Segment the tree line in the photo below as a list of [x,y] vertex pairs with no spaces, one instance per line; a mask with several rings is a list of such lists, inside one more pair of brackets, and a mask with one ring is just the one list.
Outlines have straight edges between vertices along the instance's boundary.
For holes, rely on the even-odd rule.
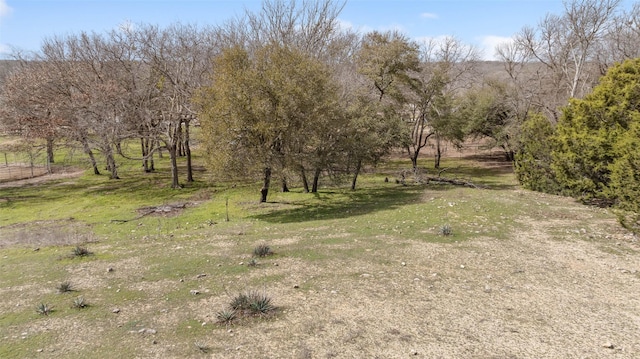
[[[261,201],[266,201],[271,183],[277,180],[284,191],[294,182],[310,192],[318,191],[320,177],[349,178],[353,189],[360,173],[367,166],[376,165],[392,149],[402,149],[416,171],[420,157],[430,147],[435,153],[434,167],[439,167],[444,141],[458,145],[470,138],[482,138],[503,149],[507,160],[521,160],[532,149],[527,134],[532,119],[542,118],[554,132],[570,99],[581,99],[588,95],[612,65],[639,56],[639,5],[623,10],[620,0],[566,0],[563,14],[549,14],[535,26],[525,26],[510,42],[495,49],[502,70],[488,74],[477,49],[453,37],[417,42],[398,31],[359,33],[341,26],[337,19],[346,2],[329,0],[309,1],[266,0],[258,12],[250,12],[221,24],[201,27],[176,23],[165,28],[141,23],[103,33],[83,33],[46,38],[36,54],[15,54],[20,63],[2,79],[0,118],[4,130],[46,142],[52,162],[54,143],[77,143],[83,148],[96,174],[101,173],[96,156],[100,156],[112,178],[118,178],[118,156],[140,159],[145,171],[154,171],[154,157],[163,151],[171,158],[172,187],[181,187],[177,159],[186,157],[186,181],[192,181],[191,148],[192,126],[197,125],[209,168],[220,175],[262,180]],[[134,153],[124,144],[135,138],[140,148]]]

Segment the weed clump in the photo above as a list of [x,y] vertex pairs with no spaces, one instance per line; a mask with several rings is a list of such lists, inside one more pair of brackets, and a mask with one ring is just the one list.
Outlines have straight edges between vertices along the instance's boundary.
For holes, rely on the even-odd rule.
[[246,314],[253,315],[260,315],[267,314],[276,308],[271,303],[271,298],[265,294],[252,291],[245,293],[241,293],[232,299],[230,306],[233,310]]
[[267,316],[272,314],[276,311],[276,307],[272,304],[272,300],[268,295],[254,291],[248,291],[250,292],[240,293],[234,297],[233,297],[228,307],[216,313],[217,322],[221,324],[227,325],[231,324],[237,320],[242,318],[259,317]]
[[444,224],[440,229],[440,234],[444,236],[449,236],[453,234],[453,232],[451,226],[448,224]]
[[81,258],[93,255],[93,252],[89,251],[85,246],[76,246],[68,255],[62,256],[58,258],[59,260],[68,259]]
[[93,254],[93,253],[89,251],[86,247],[82,246],[77,246],[73,249],[72,254],[72,256],[75,257],[83,257],[88,256]]
[[232,309],[224,309],[216,313],[217,322],[221,324],[228,325],[232,324],[233,322],[236,318],[236,311]]
[[85,308],[89,306],[87,302],[83,296],[78,296],[80,297],[75,298],[73,302],[73,308],[80,309],[81,309]]
[[273,254],[272,250],[271,249],[268,245],[264,244],[261,244],[256,247],[255,247],[253,251],[253,255],[256,257],[265,257]]
[[71,283],[67,281],[61,283],[56,287],[58,291],[58,293],[66,293],[74,291],[74,289]]
[[47,316],[53,312],[53,307],[48,304],[44,303],[40,303],[36,308],[36,312],[41,315]]
[[202,353],[207,353],[210,351],[210,347],[204,343],[196,342],[194,344],[197,349]]

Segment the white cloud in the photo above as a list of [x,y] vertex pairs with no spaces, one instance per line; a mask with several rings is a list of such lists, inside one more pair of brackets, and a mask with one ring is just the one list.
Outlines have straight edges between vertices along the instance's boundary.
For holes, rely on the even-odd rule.
[[338,25],[339,28],[343,30],[347,30],[362,34],[364,34],[370,32],[374,30],[374,28],[365,25],[363,26],[356,26],[352,23],[348,21],[340,19],[337,19]]
[[2,43],[0,43],[0,57],[2,57],[3,55],[7,55],[11,52],[10,47]]
[[483,53],[483,60],[497,60],[495,56],[495,50],[498,45],[504,44],[508,44],[513,42],[513,38],[509,37],[505,37],[489,35],[480,38],[479,41],[480,45],[480,49]]
[[414,38],[414,40],[420,44],[432,44],[436,45],[444,43],[446,39],[450,38],[452,36],[446,35],[441,35],[437,36],[423,36]]
[[10,15],[13,9],[7,5],[6,0],[0,0],[0,17],[4,17]]
[[345,20],[339,19],[337,19],[337,24],[339,29],[346,30],[354,30],[355,26],[350,22]]
[[426,19],[437,19],[438,17],[438,15],[437,14],[425,12],[420,14],[420,17]]

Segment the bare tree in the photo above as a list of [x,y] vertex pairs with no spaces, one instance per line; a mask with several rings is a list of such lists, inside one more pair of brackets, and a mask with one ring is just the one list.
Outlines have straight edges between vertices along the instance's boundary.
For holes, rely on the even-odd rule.
[[[526,26],[515,36],[513,45],[503,45],[497,49],[498,56],[506,65],[506,69],[512,80],[517,80],[514,84],[525,97],[521,99],[547,113],[554,122],[559,118],[558,109],[566,104],[568,99],[574,97],[580,98],[590,91],[601,74],[601,66],[598,61],[602,56],[603,42],[607,40],[607,34],[611,32],[614,25],[615,16],[621,0],[572,0],[564,3],[565,11],[562,15],[548,14],[536,27]],[[535,91],[528,91],[522,87],[531,87],[533,83]]]
[[338,33],[337,18],[347,1],[342,0],[338,2],[331,0],[312,1],[308,0],[299,1],[293,0],[272,0],[263,2],[261,11],[255,13],[247,12],[246,19],[248,34],[249,46],[261,46],[265,44],[276,44],[288,46],[292,46],[301,51],[315,57],[319,57],[326,52],[333,36]]
[[634,3],[631,9],[623,12],[613,17],[610,26],[607,27],[602,41],[597,50],[597,62],[600,66],[600,72],[603,76],[609,68],[616,63],[621,63],[627,59],[632,59],[640,57],[640,3]]
[[423,43],[420,50],[420,67],[413,75],[406,93],[406,119],[411,131],[410,139],[406,147],[407,153],[411,159],[414,170],[417,169],[417,163],[420,153],[428,144],[431,137],[435,137],[435,167],[438,169],[443,150],[440,144],[442,140],[457,138],[461,140],[461,125],[457,124],[452,116],[453,106],[452,99],[465,89],[471,87],[476,76],[475,72],[479,58],[479,52],[475,47],[465,44],[454,37],[448,37],[442,40],[430,40]]
[[120,62],[113,56],[116,52],[108,37],[99,34],[82,32],[78,35],[70,35],[44,40],[42,51],[42,60],[52,65],[65,74],[64,81],[60,84],[67,90],[68,102],[66,108],[66,113],[72,133],[87,151],[94,148],[100,151],[104,157],[112,179],[119,178],[115,155],[120,142],[132,135],[126,125],[126,104],[129,92],[122,79],[123,73]]
[[187,182],[193,182],[193,176],[190,143],[190,126],[192,121],[196,119],[197,112],[192,103],[196,89],[200,87],[206,78],[205,74],[210,70],[210,60],[218,50],[212,30],[208,29],[201,30],[191,25],[175,24],[165,29],[161,29],[156,26],[142,26],[135,33],[140,60],[146,64],[155,77],[155,86],[162,101],[156,101],[152,116],[155,121],[152,127],[158,140],[162,141],[170,156],[172,175],[172,188],[179,188],[177,157],[183,152],[187,159]]
[[21,60],[12,73],[6,76],[2,89],[1,99],[2,105],[2,124],[6,131],[17,134],[32,141],[43,138],[46,142],[47,159],[49,163],[54,163],[54,140],[61,138],[61,123],[60,112],[61,104],[64,100],[58,90],[55,71],[47,63]]

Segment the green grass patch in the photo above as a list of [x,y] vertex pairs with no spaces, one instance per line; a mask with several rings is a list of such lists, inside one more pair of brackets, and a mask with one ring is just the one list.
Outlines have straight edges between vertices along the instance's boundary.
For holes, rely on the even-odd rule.
[[[138,162],[122,161],[120,181],[87,173],[80,177],[2,190],[0,205],[0,280],[0,301],[11,310],[0,313],[0,339],[0,357],[35,357],[33,349],[44,347],[43,357],[50,354],[47,347],[67,347],[59,333],[38,334],[25,340],[12,336],[41,326],[47,320],[62,320],[106,329],[66,351],[52,352],[67,358],[100,357],[146,357],[154,355],[172,357],[203,355],[194,343],[209,343],[214,353],[224,355],[231,333],[200,324],[205,320],[213,325],[218,308],[210,304],[230,301],[232,296],[257,287],[286,297],[292,281],[296,288],[289,300],[310,291],[323,292],[365,284],[362,273],[399,281],[405,267],[426,275],[435,270],[429,263],[412,263],[409,251],[415,248],[430,250],[430,246],[466,250],[476,244],[472,240],[508,240],[526,227],[523,218],[539,221],[564,216],[571,220],[590,219],[581,213],[570,216],[565,199],[514,190],[515,178],[505,166],[479,167],[464,159],[446,159],[442,164],[447,178],[463,178],[488,188],[480,189],[407,181],[407,186],[396,184],[392,175],[410,167],[409,161],[394,161],[377,172],[361,175],[356,192],[344,186],[325,186],[316,194],[303,193],[298,187],[285,194],[272,189],[268,203],[258,204],[258,185],[231,187],[199,181],[178,190],[169,188],[170,178],[161,160],[156,173],[142,173]],[[254,268],[247,265],[259,244],[267,244],[275,254],[255,259],[260,264]],[[141,209],[177,203],[189,203],[173,213],[146,213]],[[56,293],[56,286],[68,279],[79,290],[69,295]],[[55,311],[47,317],[36,314],[36,305],[43,302],[52,305]],[[72,309],[73,298],[83,295],[91,306],[85,310]],[[77,245],[85,245],[93,256],[67,257]],[[235,324],[251,330],[265,323],[261,318]],[[568,230],[561,224],[548,228],[552,236],[562,237]],[[151,326],[159,330],[154,337],[136,332]],[[604,212],[590,215],[603,219],[611,215]],[[449,225],[451,233],[443,236],[442,228]],[[274,316],[289,316],[289,309]],[[625,255],[614,247],[611,254]],[[73,279],[86,280],[81,286]],[[122,309],[121,313],[111,313],[114,308]],[[407,267],[399,265],[407,259]],[[201,291],[196,296],[190,290]]]

